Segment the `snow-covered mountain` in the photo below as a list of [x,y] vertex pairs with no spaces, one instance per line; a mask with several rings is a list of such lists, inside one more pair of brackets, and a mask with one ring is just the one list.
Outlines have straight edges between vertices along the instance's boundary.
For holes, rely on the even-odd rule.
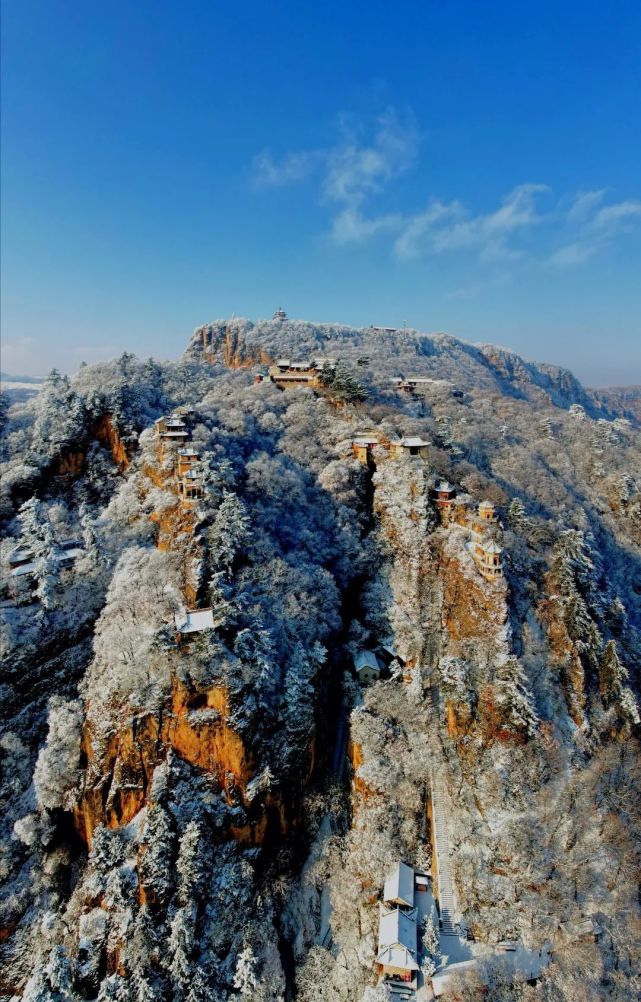
[[641,949],[640,867],[639,666],[641,659],[641,434],[634,396],[587,390],[567,371],[526,361],[505,349],[467,344],[448,335],[279,320],[222,320],[197,328],[179,362],[138,361],[133,355],[81,369],[71,380],[52,372],[35,398],[13,404],[3,416],[2,487],[2,801],[1,993],[30,1000],[277,1000],[373,1002],[397,997],[471,999],[482,989],[494,1000],[635,998]]

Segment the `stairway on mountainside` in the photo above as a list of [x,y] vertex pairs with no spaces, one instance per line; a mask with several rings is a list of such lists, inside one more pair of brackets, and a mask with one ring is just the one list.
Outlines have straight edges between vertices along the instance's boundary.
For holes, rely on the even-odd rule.
[[[444,935],[456,935],[454,927],[456,911],[456,902],[450,856],[450,850],[447,820],[450,813],[450,806],[443,766],[436,757],[436,749],[433,749],[435,753],[435,763],[430,771],[430,791],[432,822],[432,843],[435,857],[441,930]],[[438,705],[438,692],[435,687],[427,692],[428,713],[434,724]]]
[[450,858],[449,842],[446,819],[447,809],[447,795],[442,777],[432,772],[431,781],[432,828],[434,850],[436,858],[436,864],[441,927],[444,934],[454,934],[454,918],[456,910],[454,888]]

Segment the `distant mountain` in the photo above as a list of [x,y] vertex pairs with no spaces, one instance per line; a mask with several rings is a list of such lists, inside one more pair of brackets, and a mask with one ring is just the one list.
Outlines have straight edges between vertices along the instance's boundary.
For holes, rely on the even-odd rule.
[[5,373],[0,373],[0,391],[4,393],[8,398],[11,404],[26,401],[37,394],[43,382],[43,378],[26,376],[16,376]]
[[635,420],[641,423],[641,386],[628,386],[626,387],[615,387],[600,389],[594,391],[595,395],[607,408],[618,411],[623,411]]
[[0,372],[0,381],[5,382],[19,383],[40,384],[44,381],[44,377],[39,377],[16,375],[11,375],[4,372]]

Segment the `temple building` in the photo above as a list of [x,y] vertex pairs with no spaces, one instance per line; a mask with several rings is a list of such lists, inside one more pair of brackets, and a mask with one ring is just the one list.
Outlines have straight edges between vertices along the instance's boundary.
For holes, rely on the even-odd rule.
[[381,665],[375,652],[371,650],[361,650],[353,657],[354,668],[360,684],[368,684],[379,679],[381,675]]
[[454,487],[447,481],[443,480],[432,490],[433,498],[440,512],[446,515],[450,513],[454,505],[454,501],[456,492]]
[[496,510],[494,504],[488,500],[483,500],[478,507],[478,517],[481,521],[486,522],[495,523],[497,520]]
[[159,438],[166,441],[186,442],[190,436],[189,430],[183,418],[178,416],[171,416],[169,417],[163,417],[155,421],[156,433]]
[[179,451],[177,461],[177,476],[182,476],[189,471],[200,458],[199,453],[190,446]]
[[492,502],[486,500],[479,504],[476,513],[473,517],[471,523],[471,536],[472,540],[476,545],[481,543],[487,538],[488,529],[496,525],[497,519],[495,508]]
[[384,904],[389,907],[398,906],[403,908],[412,909],[414,905],[415,875],[414,868],[400,860],[385,880],[383,895]]
[[400,458],[407,455],[412,456],[417,456],[424,459],[428,458],[428,442],[419,437],[405,437],[395,441],[392,441],[390,445],[392,454],[395,458]]
[[373,466],[373,460],[371,451],[373,447],[379,444],[379,437],[365,434],[353,439],[352,444],[353,453],[355,458],[364,465],[369,466]]
[[285,311],[280,307],[273,313],[273,321],[284,322],[288,320],[288,317]]
[[480,573],[488,580],[495,580],[503,576],[502,559],[501,560],[502,549],[494,540],[489,539],[484,541],[474,542],[472,553]]
[[318,371],[314,364],[309,362],[293,362],[288,359],[279,359],[276,363],[269,368],[269,377],[275,384],[284,387],[294,385],[316,385],[318,380]]
[[191,469],[178,478],[178,489],[181,500],[184,505],[189,506],[195,503],[204,496],[204,490],[201,477],[195,470]]
[[406,983],[412,982],[419,967],[417,960],[417,914],[415,909],[404,911],[397,907],[390,910],[381,905],[379,924],[378,948],[376,960],[377,966],[382,973]]
[[211,608],[187,610],[175,615],[175,624],[177,632],[181,637],[195,634],[213,629],[215,625],[213,617],[213,612]]

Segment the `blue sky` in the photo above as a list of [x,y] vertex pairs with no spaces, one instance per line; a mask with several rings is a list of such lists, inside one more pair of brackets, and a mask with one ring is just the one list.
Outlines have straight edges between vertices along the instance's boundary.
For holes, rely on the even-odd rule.
[[567,365],[591,385],[641,382],[641,4],[630,2],[411,2],[217,2],[8,0],[3,4],[2,239],[2,369],[35,375],[127,351],[175,358],[196,324],[234,313],[258,319],[283,305],[291,316],[357,324],[402,325],[505,345],[531,358]]

